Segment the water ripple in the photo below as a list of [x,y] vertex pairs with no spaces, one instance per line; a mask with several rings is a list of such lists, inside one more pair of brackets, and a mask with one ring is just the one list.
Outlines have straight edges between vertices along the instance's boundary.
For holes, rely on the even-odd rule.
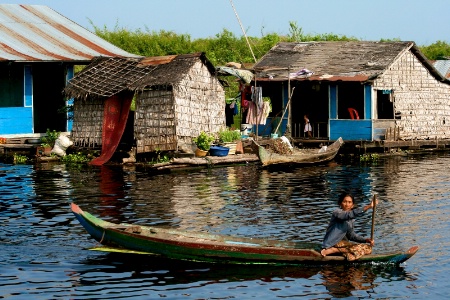
[[[450,244],[448,215],[450,211],[450,175],[448,171],[449,156],[445,154],[382,159],[375,164],[343,163],[311,167],[276,169],[263,169],[257,165],[216,168],[188,173],[151,175],[145,169],[130,167],[106,167],[71,170],[62,165],[28,166],[0,165],[0,298],[17,299],[129,299],[178,298],[197,299],[303,298],[326,299],[343,297],[356,298],[441,298],[450,292],[450,285],[445,279],[450,267],[448,251]],[[380,200],[376,215],[375,252],[404,250],[416,243],[422,247],[413,259],[400,266],[372,265],[275,267],[255,266],[229,266],[173,261],[157,257],[94,252],[86,249],[96,245],[70,213],[69,204],[74,202],[95,215],[112,222],[126,222],[232,235],[273,238],[283,240],[320,242],[336,203],[338,193],[345,189],[351,190],[359,205],[367,203],[376,192]],[[368,214],[356,222],[356,230],[362,235],[369,236],[372,217]]]

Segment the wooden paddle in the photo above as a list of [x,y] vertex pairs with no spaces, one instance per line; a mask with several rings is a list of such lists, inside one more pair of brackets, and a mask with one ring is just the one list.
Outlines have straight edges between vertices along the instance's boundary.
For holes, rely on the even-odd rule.
[[374,232],[375,218],[376,202],[377,195],[375,193],[372,200],[373,206],[372,215],[372,219],[371,234],[371,238],[373,241],[374,237]]

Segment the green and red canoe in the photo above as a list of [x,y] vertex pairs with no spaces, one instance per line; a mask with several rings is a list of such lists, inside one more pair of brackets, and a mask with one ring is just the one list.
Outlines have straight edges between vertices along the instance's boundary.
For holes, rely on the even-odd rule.
[[[339,263],[349,263],[341,256],[330,256],[322,257],[320,253],[320,244],[312,243],[303,243],[252,238],[243,238],[201,233],[197,233],[131,224],[115,224],[100,219],[82,210],[72,202],[71,209],[81,224],[92,237],[106,247],[106,251],[118,251],[159,255],[169,258],[196,261],[222,263],[260,264],[289,265]],[[378,262],[399,264],[410,258],[419,250],[416,245],[405,252],[397,252],[385,254],[375,254],[363,256],[358,260],[350,263]]]

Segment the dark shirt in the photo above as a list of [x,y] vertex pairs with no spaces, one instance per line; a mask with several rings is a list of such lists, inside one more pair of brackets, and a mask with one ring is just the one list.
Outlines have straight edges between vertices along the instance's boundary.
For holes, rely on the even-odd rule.
[[333,213],[322,244],[322,247],[326,249],[331,247],[335,245],[346,237],[348,240],[358,242],[365,242],[365,239],[354,232],[354,224],[355,218],[362,216],[364,212],[363,208],[356,208],[349,211],[345,211],[338,207]]

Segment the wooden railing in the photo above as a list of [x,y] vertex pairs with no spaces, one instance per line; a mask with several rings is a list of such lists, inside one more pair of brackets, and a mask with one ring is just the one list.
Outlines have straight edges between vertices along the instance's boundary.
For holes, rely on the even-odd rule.
[[[328,137],[328,122],[312,122],[311,124],[310,122],[312,129],[312,136],[316,138],[321,137]],[[301,137],[307,137],[307,135],[304,131],[304,124],[302,123],[293,123],[292,126],[292,137],[300,138]]]

